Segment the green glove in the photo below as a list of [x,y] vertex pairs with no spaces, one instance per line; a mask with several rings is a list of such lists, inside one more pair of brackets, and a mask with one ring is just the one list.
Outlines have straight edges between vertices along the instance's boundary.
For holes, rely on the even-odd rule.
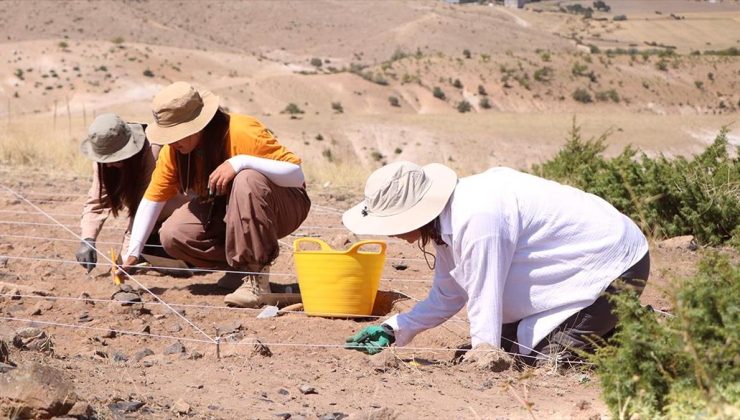
[[395,341],[395,336],[392,328],[385,324],[365,327],[353,336],[346,339],[345,348],[361,351],[371,355],[381,352],[383,348],[387,347]]

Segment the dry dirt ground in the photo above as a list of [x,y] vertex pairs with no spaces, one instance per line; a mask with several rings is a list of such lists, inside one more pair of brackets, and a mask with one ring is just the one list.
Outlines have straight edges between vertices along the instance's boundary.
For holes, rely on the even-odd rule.
[[[340,413],[358,418],[523,418],[533,416],[537,418],[598,418],[607,412],[599,396],[598,378],[585,366],[558,373],[554,368],[496,373],[450,363],[454,348],[468,339],[465,313],[417,337],[409,349],[392,349],[373,357],[341,348],[344,338],[376,319],[332,319],[291,313],[268,319],[256,319],[258,311],[226,309],[222,303],[222,292],[215,287],[217,272],[183,279],[156,274],[136,275],[135,279],[182,315],[156,302],[152,295],[142,292],[143,305],[124,306],[109,301],[116,289],[103,264],[88,275],[73,261],[78,239],[62,225],[77,233],[77,220],[87,180],[79,177],[34,175],[2,168],[3,189],[0,193],[0,281],[15,285],[24,297],[0,296],[0,336],[10,341],[15,331],[32,323],[53,337],[54,355],[12,349],[10,359],[20,365],[39,363],[61,369],[73,385],[79,398],[92,406],[103,419],[123,416],[108,406],[121,401],[142,401],[145,405],[129,415],[160,418],[173,417],[175,406],[198,418],[272,418],[285,412],[296,418],[314,418]],[[418,251],[406,244],[391,240],[375,313],[381,317],[410,308],[416,299],[424,298],[430,285],[430,273]],[[354,239],[341,226],[339,211],[356,198],[318,187],[311,190],[314,206],[308,219],[295,236],[320,236],[337,246]],[[661,290],[673,276],[691,273],[698,257],[695,252],[653,246],[653,276],[642,300],[659,309],[671,309]],[[272,270],[275,282],[295,282],[291,249],[286,246]],[[120,236],[121,220],[108,221],[98,243],[104,251]],[[254,352],[253,346],[231,344],[244,339],[258,338],[273,353],[268,357]],[[215,336],[217,326],[223,335],[219,361],[214,344],[204,342]],[[55,297],[72,299],[42,299],[24,287]],[[185,348],[168,355],[168,348],[179,341]],[[154,353],[136,361],[136,355],[147,348]],[[300,389],[304,384],[315,388],[315,393],[303,394]],[[108,329],[139,333],[110,335]],[[393,268],[401,264],[408,266],[404,271]],[[283,238],[288,246],[295,237]],[[66,326],[45,325],[48,321]],[[91,301],[76,300],[83,295]]]
[[[319,236],[341,247],[348,237],[340,222],[340,212],[356,199],[367,174],[382,163],[402,159],[420,162],[444,162],[464,176],[498,164],[524,169],[548,159],[561,147],[575,115],[587,138],[611,129],[607,153],[614,156],[630,143],[650,154],[687,155],[704,150],[722,126],[729,125],[729,142],[739,144],[740,60],[704,54],[737,46],[740,39],[740,3],[730,0],[715,4],[685,0],[606,0],[614,9],[589,20],[559,11],[559,5],[591,1],[541,1],[519,11],[484,5],[453,6],[442,1],[100,1],[0,0],[0,280],[5,294],[15,290],[30,297],[0,296],[0,335],[7,340],[31,319],[54,338],[54,356],[11,349],[10,360],[25,366],[35,362],[60,369],[82,399],[104,419],[125,416],[109,407],[119,401],[146,403],[130,416],[172,418],[179,409],[199,418],[274,418],[278,414],[315,418],[334,413],[373,418],[586,418],[606,415],[597,379],[589,369],[486,372],[450,364],[452,349],[469,339],[464,315],[418,337],[411,348],[386,351],[384,357],[370,357],[340,348],[345,337],[376,320],[315,318],[296,313],[258,320],[256,311],[223,309],[216,272],[184,279],[152,274],[135,278],[182,314],[184,319],[143,291],[144,304],[128,308],[108,301],[116,290],[102,265],[89,276],[74,262],[81,202],[89,184],[90,163],[78,154],[78,146],[95,114],[114,111],[130,121],[149,121],[149,101],[158,90],[176,80],[192,81],[215,92],[230,111],[252,114],[267,124],[287,146],[303,158],[314,208],[298,235]],[[404,243],[391,242],[376,310],[381,317],[409,308],[427,293],[431,276],[418,250]],[[686,250],[653,246],[653,277],[642,299],[658,309],[671,309],[664,292],[671,278],[693,272],[698,255]],[[274,270],[276,282],[295,282],[290,248],[295,237],[289,237]],[[123,221],[108,221],[99,242],[105,252],[119,242]],[[678,52],[671,56],[606,54],[607,49],[669,50]],[[232,342],[256,337],[270,348],[272,357],[254,354],[251,346]],[[580,104],[571,95],[579,87],[589,92],[594,102]],[[212,339],[217,328],[224,334],[219,361]],[[291,102],[304,111],[300,115],[281,113]],[[164,354],[179,339],[185,351]],[[471,103],[471,112],[457,112],[463,99]],[[314,386],[316,393],[302,394],[301,385]],[[444,90],[444,100],[433,96],[434,86]],[[130,332],[111,337],[108,328]],[[34,290],[59,299],[39,299]],[[490,99],[491,109],[481,107],[483,97]],[[137,358],[145,348],[155,354]],[[626,22],[612,19],[626,13]]]

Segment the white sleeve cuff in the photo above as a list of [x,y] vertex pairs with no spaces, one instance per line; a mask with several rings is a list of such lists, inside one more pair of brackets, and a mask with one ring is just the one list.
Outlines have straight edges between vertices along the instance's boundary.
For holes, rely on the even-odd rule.
[[157,202],[142,198],[136,213],[131,231],[131,235],[128,250],[122,257],[124,262],[130,256],[134,256],[138,258],[140,256],[146,241],[152,231],[158,217],[167,202]]
[[236,155],[227,160],[237,173],[245,169],[252,169],[261,173],[277,185],[283,187],[302,187],[306,181],[300,165],[288,162],[262,158],[248,155]]

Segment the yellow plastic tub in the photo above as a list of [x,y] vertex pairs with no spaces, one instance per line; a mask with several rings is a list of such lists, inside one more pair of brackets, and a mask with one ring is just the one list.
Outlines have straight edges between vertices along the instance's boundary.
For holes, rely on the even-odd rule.
[[[382,241],[361,241],[354,244],[348,249],[343,251],[334,249],[323,241],[313,238],[301,238],[294,241],[294,252],[295,266],[305,312],[309,315],[337,317],[367,316],[372,314],[374,304],[386,255],[386,243]],[[320,250],[304,250],[300,247],[308,242],[320,245]],[[369,245],[376,245],[381,248],[376,252],[361,251],[360,249]]]

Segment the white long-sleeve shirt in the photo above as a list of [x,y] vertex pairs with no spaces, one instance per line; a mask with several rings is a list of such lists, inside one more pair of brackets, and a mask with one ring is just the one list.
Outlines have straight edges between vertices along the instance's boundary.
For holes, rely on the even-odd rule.
[[520,353],[527,354],[547,335],[570,316],[593,303],[612,281],[642,258],[648,251],[647,240],[634,222],[600,198],[577,189],[507,168],[493,168],[483,173],[461,179],[440,218],[441,236],[446,245],[435,245],[437,259],[432,288],[428,297],[406,313],[394,316],[384,322],[394,328],[397,346],[407,345],[419,332],[441,324],[467,305],[472,346],[484,343],[501,346],[501,324],[520,321],[517,332]]

